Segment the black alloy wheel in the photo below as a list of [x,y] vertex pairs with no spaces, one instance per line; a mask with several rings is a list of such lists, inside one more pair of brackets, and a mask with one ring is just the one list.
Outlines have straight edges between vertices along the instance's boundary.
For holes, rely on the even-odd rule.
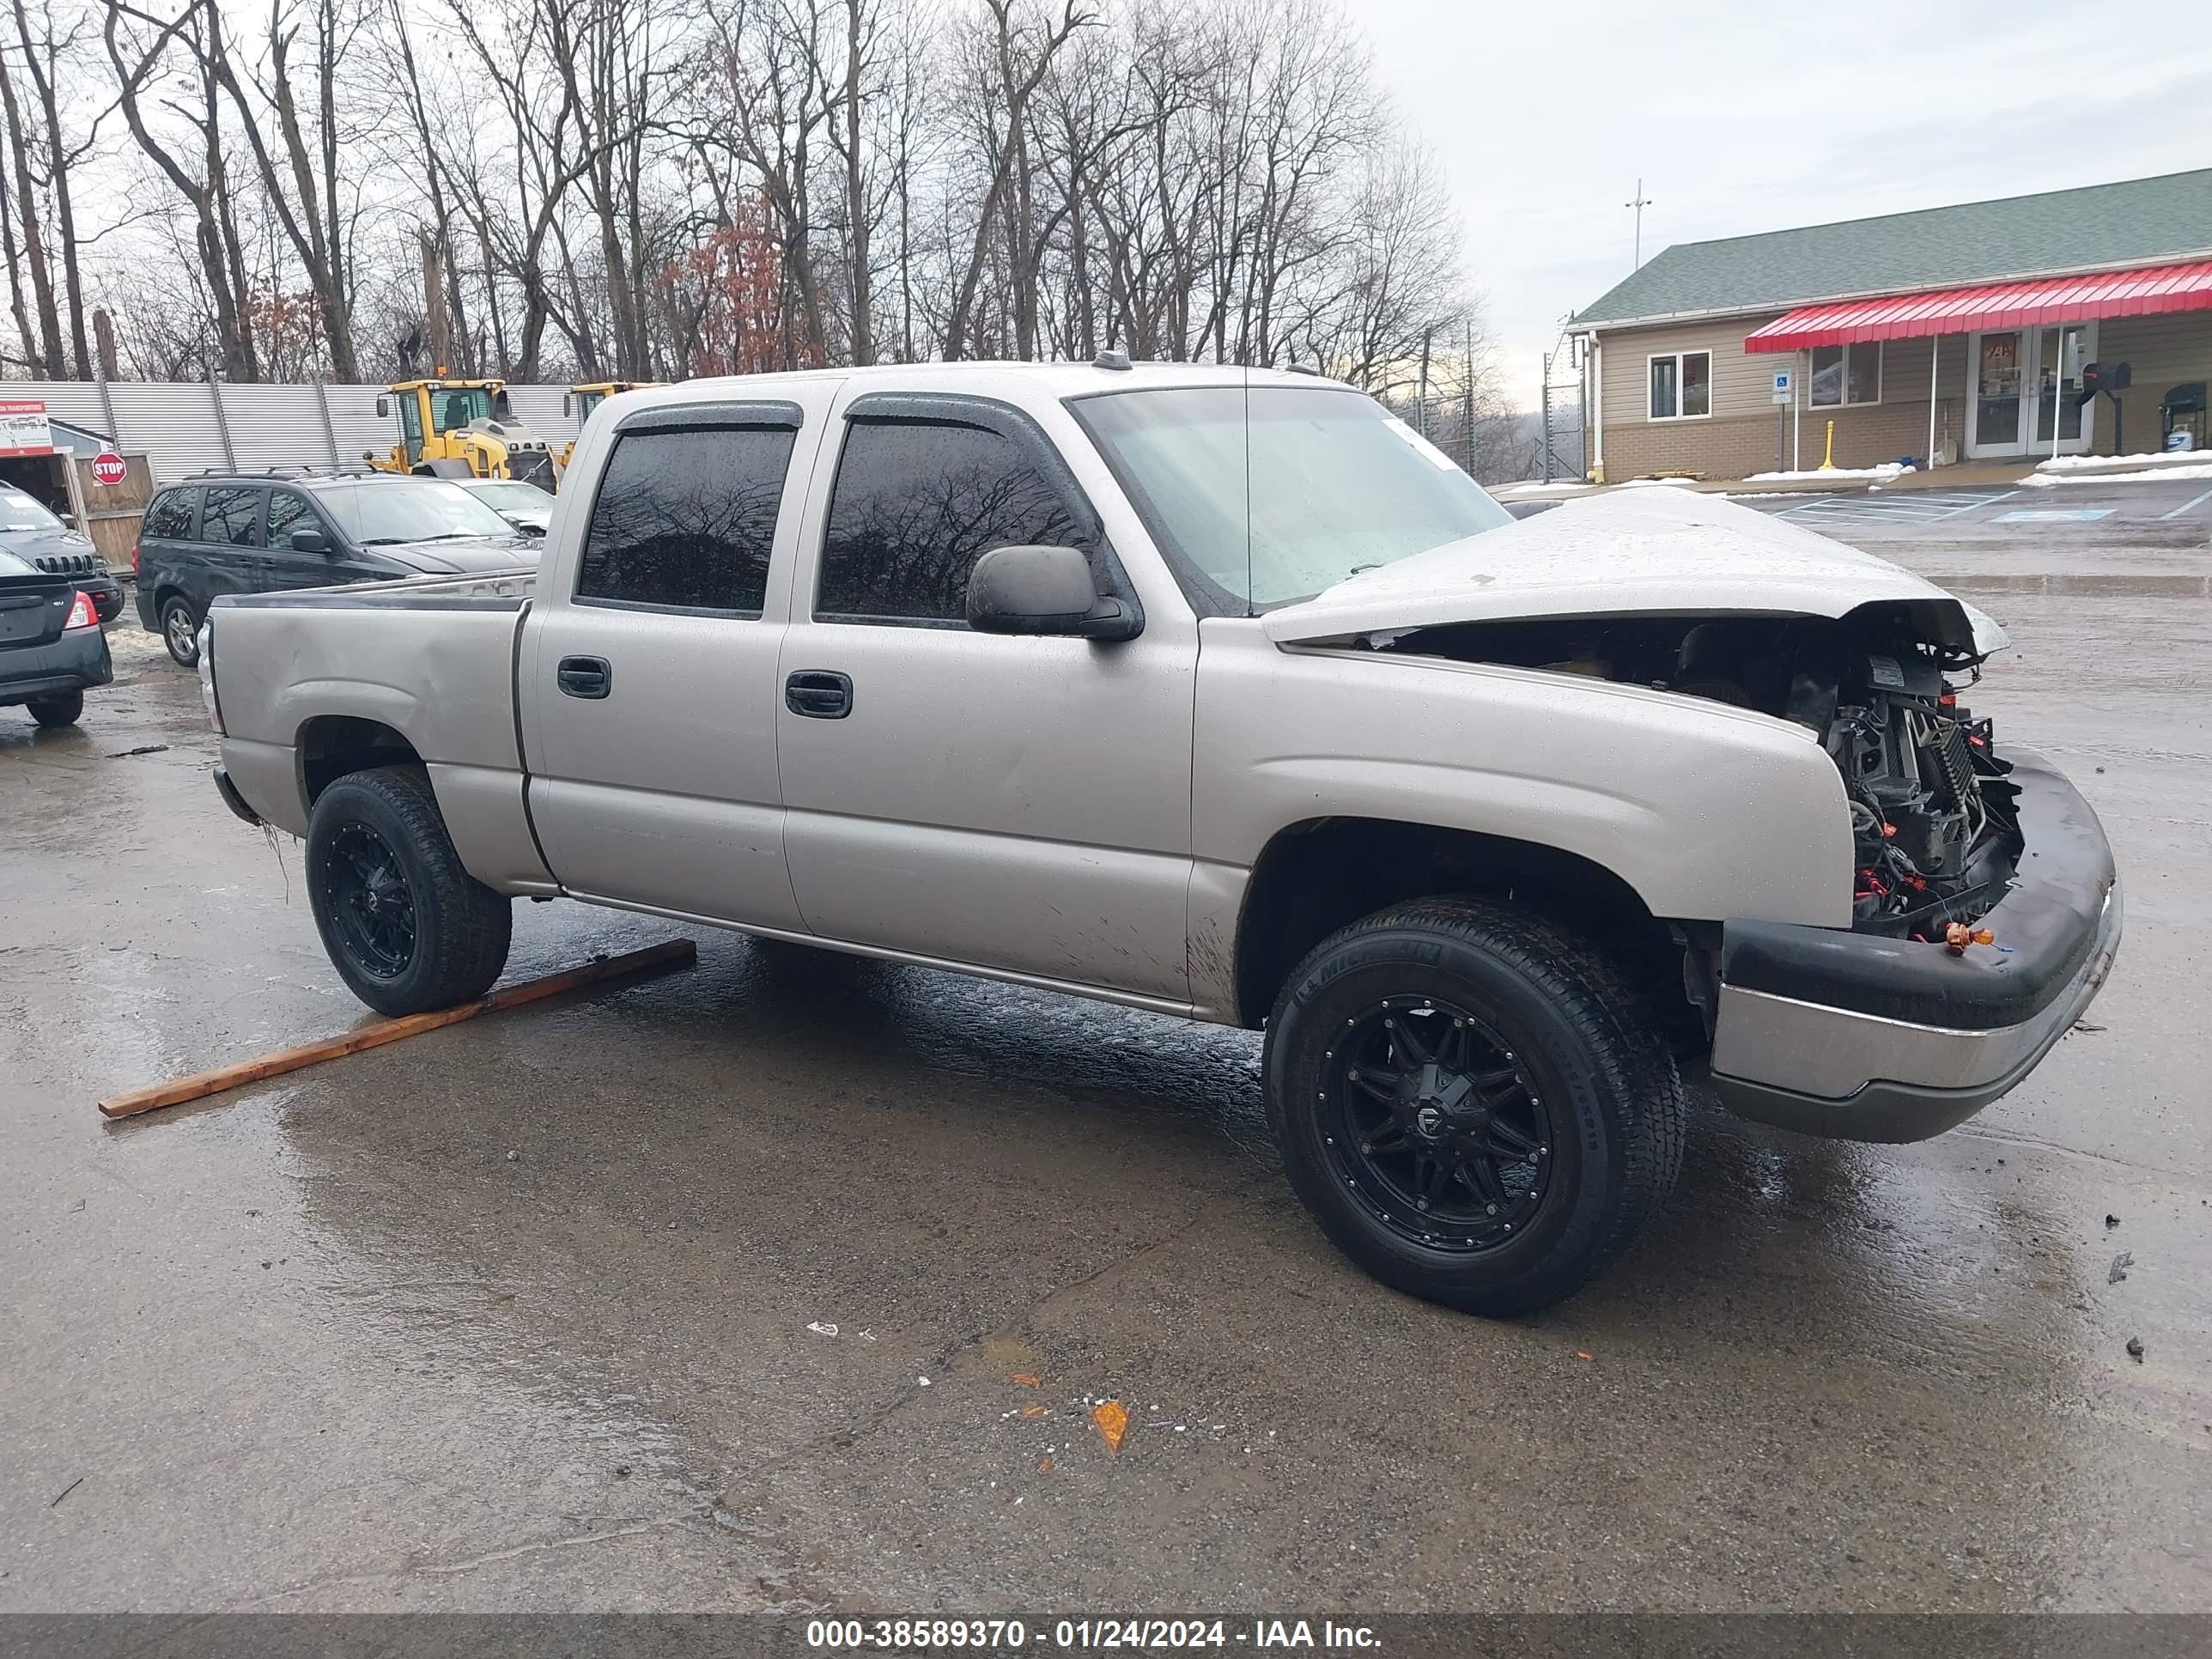
[[372,827],[356,821],[343,824],[325,848],[323,872],[337,944],[358,970],[375,980],[397,980],[413,964],[416,947],[417,920],[413,895],[398,854]]
[[1289,975],[1267,1019],[1264,1069],[1268,1115],[1291,1187],[1329,1237],[1364,1270],[1401,1291],[1470,1311],[1500,1317],[1531,1313],[1572,1295],[1625,1247],[1663,1202],[1681,1161],[1682,1091],[1673,1054],[1643,988],[1590,939],[1547,917],[1486,895],[1410,899],[1352,922],[1319,942]]
[[1497,1249],[1540,1218],[1549,1195],[1554,1121],[1539,1088],[1498,1035],[1467,1009],[1438,1000],[1404,995],[1383,1000],[1348,1020],[1324,1070],[1325,1143],[1338,1175],[1383,1226],[1431,1249],[1470,1256]]

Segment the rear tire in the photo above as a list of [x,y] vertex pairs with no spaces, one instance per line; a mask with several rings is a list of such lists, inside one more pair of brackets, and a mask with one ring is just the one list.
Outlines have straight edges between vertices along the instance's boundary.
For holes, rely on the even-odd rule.
[[185,667],[196,667],[200,656],[198,638],[201,618],[189,601],[181,596],[173,595],[161,604],[159,617],[165,646],[174,661]]
[[84,700],[82,690],[30,701],[27,705],[29,714],[40,727],[59,728],[74,725],[81,718]]
[[1382,910],[1324,939],[1296,969],[1279,998],[1267,1029],[1266,1091],[1269,1116],[1294,1189],[1336,1245],[1371,1275],[1407,1293],[1487,1316],[1527,1314],[1559,1302],[1585,1285],[1634,1237],[1672,1190],[1681,1157],[1683,1102],[1679,1074],[1657,1023],[1626,976],[1588,943],[1533,914],[1483,899],[1425,899]]
[[426,775],[416,766],[395,766],[349,774],[331,783],[315,801],[307,837],[307,887],[315,921],[332,963],[358,998],[379,1012],[396,1016],[438,1009],[475,1000],[487,991],[504,968],[511,938],[512,902],[470,877],[452,845]]

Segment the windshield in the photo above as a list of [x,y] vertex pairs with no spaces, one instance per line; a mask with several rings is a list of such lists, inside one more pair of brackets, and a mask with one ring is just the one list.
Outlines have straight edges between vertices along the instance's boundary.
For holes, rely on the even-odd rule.
[[487,388],[441,388],[430,392],[434,430],[443,434],[468,425],[471,421],[492,418],[492,395]]
[[1353,574],[1510,522],[1510,517],[1457,466],[1372,399],[1352,389],[1268,386],[1153,389],[1083,398],[1070,406],[1099,445],[1195,602],[1218,613],[1242,613],[1302,600]]
[[468,486],[470,493],[496,508],[503,510],[549,511],[555,498],[535,485],[516,482],[495,482]]
[[479,537],[509,538],[514,530],[497,512],[455,483],[433,479],[395,479],[326,488],[315,492],[319,504],[349,537],[364,546]]
[[0,532],[57,531],[64,528],[58,518],[29,495],[15,486],[0,483]]

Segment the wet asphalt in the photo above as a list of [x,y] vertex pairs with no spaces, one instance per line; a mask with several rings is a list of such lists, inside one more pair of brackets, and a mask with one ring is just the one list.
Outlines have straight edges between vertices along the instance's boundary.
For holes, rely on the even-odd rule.
[[[207,782],[212,744],[192,679],[132,626],[115,630],[119,677],[71,732],[0,715],[0,1611],[548,1609],[1157,1612],[1656,1609],[2212,1610],[2212,526],[2189,519],[1988,525],[1987,515],[1854,532],[2000,616],[2017,641],[1970,701],[2065,764],[2106,818],[2130,888],[2128,943],[2104,997],[2027,1085],[1956,1133],[1909,1148],[1819,1144],[1700,1111],[1676,1196],[1629,1258],[1566,1306],[1514,1324],[1463,1317],[1384,1291],[1340,1260],[1291,1202],[1264,1142],[1253,1039],[1058,997],[702,934],[696,969],[452,1028],[195,1106],[110,1126],[94,1108],[108,1093],[349,1028],[365,1017],[326,967],[301,895],[298,848],[232,820]],[[659,922],[562,904],[518,907],[514,977],[675,934]],[[1109,1455],[1085,1408],[1111,1396],[1133,1419],[1120,1456]]]

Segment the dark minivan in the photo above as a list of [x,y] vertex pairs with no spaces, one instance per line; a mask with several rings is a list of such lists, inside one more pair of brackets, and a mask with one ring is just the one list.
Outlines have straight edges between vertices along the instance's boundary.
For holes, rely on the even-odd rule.
[[198,660],[198,631],[216,596],[331,586],[356,582],[532,567],[538,562],[538,538],[520,534],[499,513],[448,481],[409,477],[343,474],[300,477],[210,473],[162,489],[148,505],[134,558],[139,617],[146,629],[161,634],[173,659],[189,667]]

